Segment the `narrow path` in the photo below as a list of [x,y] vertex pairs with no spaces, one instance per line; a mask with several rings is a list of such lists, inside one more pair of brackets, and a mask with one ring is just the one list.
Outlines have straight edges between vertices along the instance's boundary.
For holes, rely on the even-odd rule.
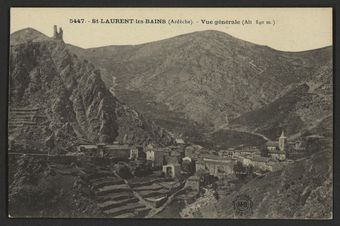
[[270,139],[264,135],[256,132],[250,131],[239,129],[229,129],[232,131],[242,132],[247,133],[258,136],[262,137],[264,140],[269,141],[270,141]]
[[184,185],[186,183],[183,183],[183,185],[180,186],[183,186],[183,187],[168,197],[168,200],[161,206],[157,208],[153,208],[145,218],[151,218],[165,209],[173,200],[175,196],[179,193],[184,190]]
[[121,178],[114,170],[115,177],[116,176],[124,181],[124,182],[131,190],[135,196],[136,197],[140,200],[139,201],[147,207],[151,209],[149,213],[144,217],[146,218],[150,218],[154,216],[165,209],[173,200],[176,195],[182,191],[183,191],[185,182],[181,182],[183,183],[180,185],[181,188],[168,197],[166,202],[161,206],[159,207],[155,207],[153,206],[148,202],[137,192],[133,190],[126,179]]
[[288,137],[291,139],[295,139],[299,137],[303,134],[303,132],[311,130],[315,128],[320,125],[321,122],[329,117],[333,116],[333,114],[329,114],[325,116],[320,118],[320,119],[315,120],[315,122],[313,123],[314,124],[306,128],[301,132],[299,132]]

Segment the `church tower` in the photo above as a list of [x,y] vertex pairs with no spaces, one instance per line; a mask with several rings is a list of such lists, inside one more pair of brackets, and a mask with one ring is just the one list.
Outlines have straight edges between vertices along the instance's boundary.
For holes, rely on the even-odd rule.
[[285,137],[284,132],[283,130],[282,133],[280,137],[279,138],[279,147],[280,151],[285,151],[287,141],[287,137]]

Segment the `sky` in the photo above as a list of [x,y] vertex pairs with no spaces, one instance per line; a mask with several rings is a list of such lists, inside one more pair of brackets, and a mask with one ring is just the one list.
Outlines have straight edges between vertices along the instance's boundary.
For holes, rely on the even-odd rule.
[[[225,32],[237,38],[262,45],[266,45],[275,49],[285,51],[301,51],[319,48],[332,45],[332,8],[326,8],[11,8],[11,33],[29,27],[33,28],[49,36],[53,35],[53,25],[58,25],[64,29],[64,42],[84,48],[88,48],[112,45],[133,45],[160,40],[195,31],[214,30]],[[145,20],[161,19],[165,20],[166,24],[122,24],[92,23],[92,19],[129,19],[147,21]],[[192,24],[168,24],[170,19],[192,21]],[[215,21],[236,21],[241,24],[214,24]],[[73,19],[84,19],[84,23],[69,23]],[[213,24],[206,24],[201,21],[213,21]],[[252,21],[252,24],[241,25],[246,21]],[[265,24],[256,23],[256,20],[265,22]]]

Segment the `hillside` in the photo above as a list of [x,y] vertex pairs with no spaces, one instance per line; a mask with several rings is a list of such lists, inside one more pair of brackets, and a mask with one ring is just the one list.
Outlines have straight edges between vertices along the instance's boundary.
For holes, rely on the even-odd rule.
[[10,44],[13,45],[15,45],[25,43],[29,41],[33,42],[38,41],[44,41],[49,39],[49,37],[38,31],[32,28],[27,28],[15,32],[11,34],[10,40]]
[[[128,169],[127,165],[110,159],[68,155],[80,144],[112,143],[116,141],[133,145],[146,145],[150,143],[160,146],[174,145],[174,133],[195,144],[203,146],[202,150],[211,149],[209,153],[241,145],[261,146],[269,139],[276,140],[284,129],[290,141],[303,136],[310,136],[303,157],[274,163],[281,166],[263,174],[252,174],[246,179],[234,180],[234,175],[208,187],[211,191],[219,186],[224,193],[209,194],[215,202],[205,202],[217,218],[234,218],[233,200],[240,194],[249,195],[253,203],[251,218],[332,218],[332,188],[333,84],[332,51],[330,47],[297,53],[283,52],[237,39],[225,33],[214,31],[195,32],[160,41],[133,46],[111,46],[92,49],[84,49],[64,43],[61,39],[52,39],[33,29],[29,28],[11,34],[9,73],[9,101],[8,124],[10,153],[9,158],[9,209],[11,216],[60,217],[92,217],[139,216],[140,211],[150,210],[145,201],[137,197],[137,191],[118,173]],[[145,196],[160,194],[169,196],[168,190],[164,191],[164,185],[153,186],[154,174],[150,176],[150,182],[146,177],[134,178]],[[148,166],[131,161],[134,172],[148,170]],[[67,155],[42,155],[41,153],[63,154]],[[318,139],[323,136],[329,139]]]
[[[276,219],[294,218],[301,219],[311,218],[309,219],[332,218],[332,203],[333,197],[332,193],[333,189],[332,174],[332,151],[328,149],[317,153],[305,159],[302,159],[293,163],[281,170],[267,174],[261,178],[256,178],[241,187],[240,191],[231,193],[231,194],[218,200],[216,209],[219,210],[218,217],[223,218],[235,218],[232,202],[239,194],[244,194],[249,196],[253,202],[252,213],[251,217],[255,218]],[[267,210],[270,206],[270,211]]]
[[9,136],[16,144],[27,145],[26,149],[38,149],[38,151],[46,151],[50,148],[54,151],[65,151],[80,143],[110,143],[117,141],[133,144],[144,144],[152,142],[161,145],[171,144],[173,138],[164,130],[151,121],[145,118],[139,113],[121,102],[109,92],[101,78],[100,71],[95,68],[93,64],[81,59],[75,54],[69,51],[66,44],[62,41],[48,38],[41,41],[28,42],[16,44],[17,37],[24,38],[26,33],[31,37],[36,37],[40,39],[40,34],[30,28],[14,34],[15,41],[11,41],[10,60],[10,75]]
[[[331,67],[332,51],[331,47],[301,52],[283,52],[237,39],[225,33],[216,31],[203,31],[182,35],[164,40],[133,46],[111,46],[89,49],[75,49],[78,54],[92,62],[105,71],[103,79],[108,87],[113,87],[117,97],[134,107],[164,127],[177,133],[186,135],[189,139],[198,140],[203,133],[231,127],[230,122],[251,121],[251,119],[243,120],[244,114],[251,115],[263,108],[268,110],[267,115],[276,115],[275,107],[266,107],[271,103],[290,93],[297,87],[305,83],[312,87],[313,80],[317,78],[318,72],[324,68],[327,72],[321,74],[326,76],[326,80],[331,77],[332,65]],[[278,117],[265,124],[265,129],[254,128],[269,134],[279,123],[280,129],[288,124],[280,122],[282,118]],[[309,110],[305,104],[312,102],[309,100],[298,104],[297,111]],[[309,120],[313,120],[320,114],[310,114]],[[293,132],[305,126],[303,123],[295,129],[288,129]],[[331,88],[327,86],[327,92],[332,93]],[[320,106],[312,106],[309,108],[317,108]],[[200,131],[198,135],[193,131]],[[296,123],[300,123],[298,117]],[[303,97],[313,99],[314,97]],[[257,120],[256,115],[253,121]]]
[[[279,136],[282,130],[284,130],[291,135],[299,133],[302,134],[307,131],[312,130],[314,134],[325,135],[330,138],[332,137],[332,132],[325,133],[326,130],[322,130],[312,129],[327,119],[332,121],[333,104],[332,79],[332,66],[330,62],[318,70],[305,82],[301,84],[298,84],[282,96],[271,103],[259,109],[246,113],[230,122],[230,128],[242,128],[247,131],[255,131],[263,134],[273,139]],[[332,130],[332,123],[328,123],[328,130]]]

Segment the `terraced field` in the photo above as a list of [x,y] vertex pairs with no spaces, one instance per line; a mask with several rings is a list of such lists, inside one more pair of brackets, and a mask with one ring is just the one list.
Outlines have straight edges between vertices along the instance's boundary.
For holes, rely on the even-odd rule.
[[8,132],[9,140],[11,145],[8,149],[16,149],[11,144],[15,144],[17,150],[19,148],[18,145],[23,148],[25,152],[36,151],[42,152],[46,151],[46,121],[46,117],[42,111],[43,110],[30,106],[25,107],[10,107],[8,114]]
[[147,206],[139,199],[135,196],[131,188],[127,185],[123,179],[118,177],[113,171],[105,170],[101,170],[92,175],[88,178],[96,198],[98,208],[108,217],[123,218],[143,217],[152,209]]
[[[49,180],[59,179],[57,183],[63,191],[66,181],[69,186],[66,190],[73,191],[69,198],[71,204],[77,207],[86,216],[114,218],[140,218],[151,217],[160,211],[171,202],[174,193],[180,189],[182,184],[169,178],[164,178],[159,171],[145,177],[135,177],[128,180],[121,178],[114,170],[116,165],[112,164],[107,165],[103,164],[100,166],[92,161],[78,161],[74,159],[69,163],[62,162],[58,159],[41,157],[41,161],[46,169],[44,175],[49,175]],[[45,181],[46,177],[41,180]]]
[[152,207],[154,211],[161,206],[168,200],[169,196],[175,192],[180,187],[179,183],[175,182],[168,178],[158,177],[146,177],[142,180],[139,178],[134,178],[128,181],[129,184],[137,196],[144,200],[146,203]]
[[36,124],[33,120],[33,118],[36,114],[38,109],[34,108],[11,108],[8,116],[9,117],[8,124],[8,128],[9,134],[10,134],[14,133],[24,125],[36,125]]

